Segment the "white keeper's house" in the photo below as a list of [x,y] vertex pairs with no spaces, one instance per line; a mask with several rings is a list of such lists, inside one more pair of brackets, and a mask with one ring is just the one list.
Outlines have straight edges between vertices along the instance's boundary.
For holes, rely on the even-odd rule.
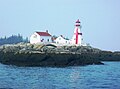
[[34,32],[30,37],[30,42],[31,44],[42,43],[51,43],[52,42],[51,37],[52,37],[48,32],[48,31],[44,32]]

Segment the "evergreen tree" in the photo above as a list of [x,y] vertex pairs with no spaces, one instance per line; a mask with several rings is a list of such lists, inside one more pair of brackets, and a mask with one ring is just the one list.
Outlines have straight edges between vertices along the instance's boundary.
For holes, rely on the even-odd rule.
[[14,44],[22,42],[28,42],[28,38],[24,39],[23,38],[20,34],[16,35],[13,35],[9,37],[4,36],[6,37],[2,38],[0,38],[0,45],[7,44]]

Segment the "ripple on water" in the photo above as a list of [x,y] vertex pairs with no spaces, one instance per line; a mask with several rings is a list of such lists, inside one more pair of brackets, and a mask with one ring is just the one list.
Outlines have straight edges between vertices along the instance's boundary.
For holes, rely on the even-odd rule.
[[93,65],[76,67],[58,68],[53,68],[47,67],[49,68],[35,67],[19,67],[6,65],[0,64],[0,88],[6,88],[11,89],[9,88],[18,89],[119,89],[120,85],[120,70],[119,65],[120,67],[120,62],[105,62],[105,65]]

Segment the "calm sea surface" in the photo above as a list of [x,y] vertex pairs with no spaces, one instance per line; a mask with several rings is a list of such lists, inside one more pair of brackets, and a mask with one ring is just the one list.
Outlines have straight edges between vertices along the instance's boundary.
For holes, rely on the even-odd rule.
[[120,62],[105,62],[104,61],[105,65],[93,65],[76,67],[58,68],[50,68],[32,67],[19,67],[6,65],[0,64],[0,89],[2,88],[9,89],[120,89]]

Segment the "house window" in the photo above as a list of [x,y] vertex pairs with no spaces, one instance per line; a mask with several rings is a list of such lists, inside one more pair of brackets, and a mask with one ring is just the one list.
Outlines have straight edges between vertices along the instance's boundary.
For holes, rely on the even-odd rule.
[[61,38],[58,39],[61,40]]
[[43,39],[40,41],[43,42],[45,40]]
[[37,35],[35,34],[34,33],[33,38],[37,38]]
[[49,38],[47,41],[49,42]]

